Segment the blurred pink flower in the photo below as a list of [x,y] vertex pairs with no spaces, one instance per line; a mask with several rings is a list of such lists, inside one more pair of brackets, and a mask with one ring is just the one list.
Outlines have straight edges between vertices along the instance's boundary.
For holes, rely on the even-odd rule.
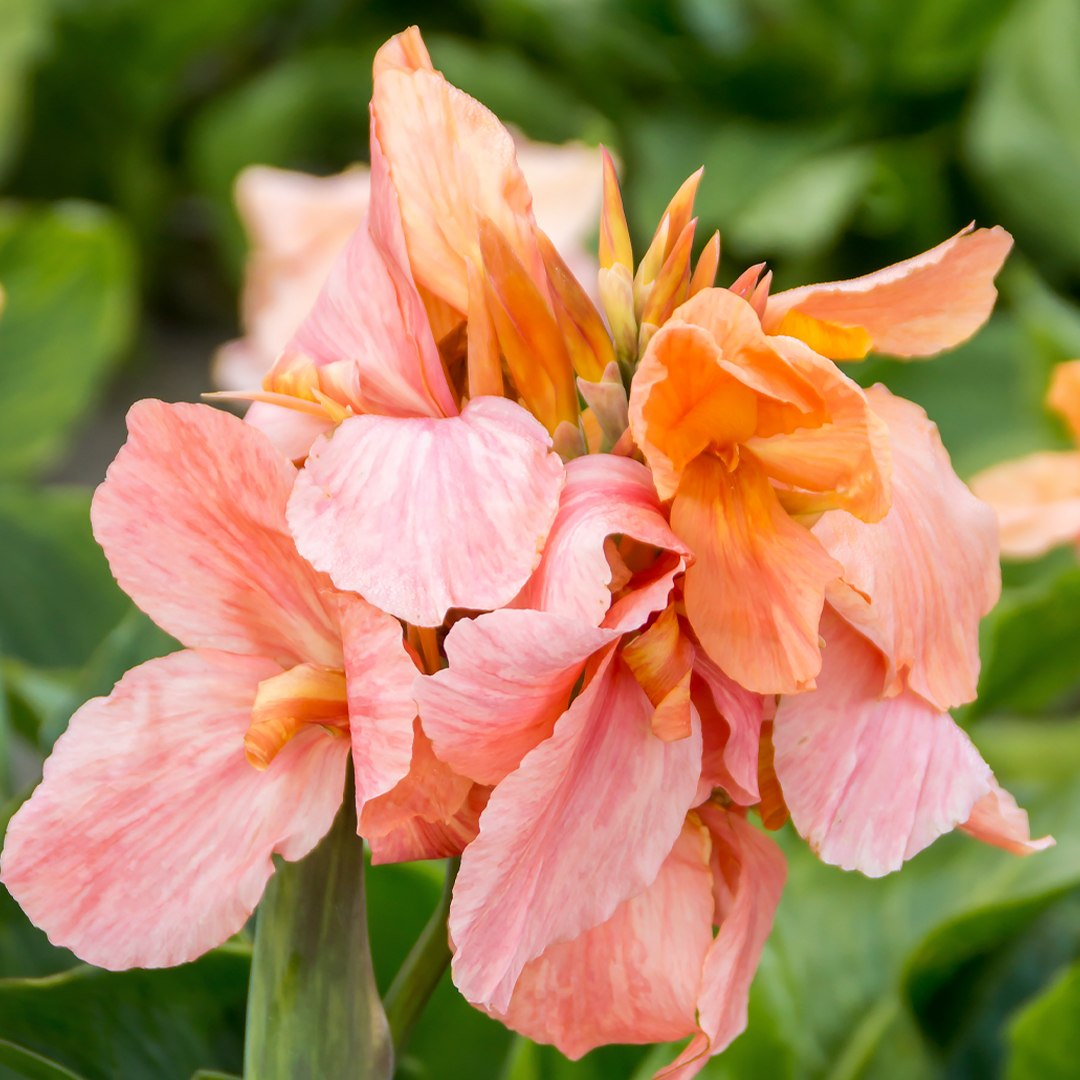
[[[1076,543],[1080,538],[1080,451],[1044,451],[989,467],[972,479],[972,487],[978,496],[993,507],[998,517],[1002,553],[1009,558],[1027,559],[1036,557],[1063,543]],[[1074,439],[1080,439],[1080,359],[1056,365],[1045,403],[1064,418]]]

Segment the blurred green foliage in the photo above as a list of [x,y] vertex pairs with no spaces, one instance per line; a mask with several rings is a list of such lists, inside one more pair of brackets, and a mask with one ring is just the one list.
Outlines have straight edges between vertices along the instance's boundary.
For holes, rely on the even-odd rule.
[[[930,247],[970,222],[1001,223],[1018,237],[995,318],[975,340],[928,364],[875,359],[849,369],[864,384],[879,380],[928,408],[963,477],[1003,458],[1070,443],[1041,401],[1053,363],[1080,354],[1080,7],[1071,0],[289,0],[0,0],[0,285],[7,291],[0,350],[0,830],[20,802],[72,711],[133,665],[177,647],[118,591],[89,529],[89,492],[40,483],[132,350],[140,321],[165,317],[231,327],[244,248],[230,187],[245,164],[264,163],[325,173],[366,158],[370,62],[381,40],[414,21],[423,28],[437,67],[533,139],[604,141],[621,157],[631,230],[642,245],[677,185],[702,163],[699,240],[718,227],[724,236],[723,281],[768,258],[779,287],[863,273]],[[788,830],[781,834],[792,875],[752,994],[749,1030],[701,1074],[713,1080],[892,1080],[1074,1077],[1080,1044],[1080,567],[1065,549],[1035,563],[1006,565],[1003,600],[984,624],[980,700],[958,713],[991,764],[1031,813],[1035,835],[1054,831],[1059,847],[1024,861],[952,835],[915,858],[901,873],[875,882],[821,865]],[[175,971],[110,973],[88,968],[49,944],[0,889],[0,1077],[208,1078],[239,1072],[249,946],[241,939]],[[445,978],[415,1034],[398,1075],[499,1080],[647,1080],[676,1048],[607,1047],[573,1063],[517,1037],[467,1005]],[[384,991],[439,897],[440,868],[422,865],[374,868],[369,876],[372,947]]]

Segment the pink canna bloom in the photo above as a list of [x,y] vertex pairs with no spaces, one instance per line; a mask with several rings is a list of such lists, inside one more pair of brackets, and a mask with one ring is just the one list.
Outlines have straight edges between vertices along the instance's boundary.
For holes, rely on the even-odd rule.
[[[1061,544],[1080,541],[1080,451],[1043,451],[992,466],[973,478],[972,487],[978,496],[993,507],[998,517],[1002,555],[1017,559],[1034,558]],[[1056,365],[1045,403],[1064,418],[1074,438],[1080,438],[1080,361],[1073,360]]]
[[[85,960],[110,969],[180,964],[223,942],[247,921],[273,871],[272,853],[297,861],[326,834],[341,804],[348,758],[353,758],[358,816],[390,831],[430,809],[418,806],[387,823],[386,804],[397,799],[423,744],[413,738],[416,709],[409,690],[417,671],[398,622],[355,595],[335,590],[298,555],[285,523],[285,506],[297,472],[256,429],[207,406],[142,401],[128,415],[130,436],[93,500],[93,526],[120,584],[153,619],[188,648],[129,671],[108,698],[94,698],[77,711],[46,764],[43,782],[10,822],[2,858],[2,881],[34,922]],[[447,796],[443,812],[458,813],[473,786],[457,777],[457,805]]]

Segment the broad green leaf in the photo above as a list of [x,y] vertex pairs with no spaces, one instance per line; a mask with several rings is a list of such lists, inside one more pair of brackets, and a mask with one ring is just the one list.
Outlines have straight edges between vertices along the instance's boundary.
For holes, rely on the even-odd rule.
[[0,1069],[7,1069],[28,1080],[83,1080],[78,1074],[40,1055],[27,1050],[12,1042],[0,1039]]
[[0,486],[0,621],[0,652],[40,667],[80,667],[129,609],[130,603],[114,582],[102,552],[93,538],[89,518],[90,492],[76,488],[25,489]]
[[201,1067],[238,1074],[241,1070],[244,1020],[250,948],[229,944],[191,963],[171,970],[110,972],[84,966],[41,979],[0,979],[0,1036],[79,1072],[89,1080],[187,1080]]
[[7,306],[0,320],[0,400],[5,404],[0,429],[0,477],[17,477],[37,472],[55,460],[78,420],[96,405],[106,381],[130,343],[135,316],[135,268],[126,228],[113,213],[91,204],[67,201],[47,208],[0,206],[0,282],[7,294]]
[[23,126],[28,82],[32,67],[44,50],[48,40],[49,4],[44,0],[0,0],[0,133],[0,175],[6,173],[17,149]]
[[994,203],[1009,215],[1005,223],[1016,230],[1022,240],[1070,268],[1080,267],[1080,194],[1074,181],[1080,164],[1080,9],[1072,0],[1029,0],[1016,5],[1010,17],[1002,24],[990,49],[971,113],[967,138],[972,165]]
[[730,227],[731,240],[738,249],[749,252],[772,253],[795,258],[811,256],[831,245],[851,219],[875,174],[875,159],[871,148],[852,147],[807,159],[771,184],[764,185],[740,211]]
[[1076,1076],[1080,1053],[1080,963],[1065,972],[1048,990],[1034,1000],[1017,1015],[1010,1032],[1012,1054],[1008,1069],[1008,1080],[1069,1080]]
[[982,624],[981,635],[983,665],[979,683],[979,697],[969,706],[965,715],[968,719],[1002,709],[1025,714],[1035,714],[1080,681],[1080,568],[1068,565],[1057,574],[1022,588],[1006,589],[998,605]]

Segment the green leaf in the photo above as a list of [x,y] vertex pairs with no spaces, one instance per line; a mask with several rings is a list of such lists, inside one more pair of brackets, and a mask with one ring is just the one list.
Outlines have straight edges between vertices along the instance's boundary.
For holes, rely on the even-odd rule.
[[188,1080],[198,1068],[240,1073],[250,948],[231,944],[211,952],[194,962],[171,970],[108,972],[85,966],[41,979],[0,979],[0,1038],[7,1038],[83,1074],[89,1080]]
[[4,27],[0,39],[0,175],[6,172],[18,146],[23,127],[27,85],[32,67],[43,52],[48,41],[49,5],[43,0],[0,0],[0,27]]
[[129,609],[130,603],[114,582],[103,554],[93,538],[89,517],[90,493],[80,488],[51,488],[38,491],[0,486],[0,642],[2,653],[41,667],[80,667]]
[[84,1080],[78,1074],[40,1055],[27,1050],[12,1042],[0,1038],[0,1066],[5,1066],[28,1080]]
[[1012,1054],[1007,1073],[1008,1080],[1070,1080],[1075,1077],[1080,1056],[1080,963],[1068,970],[1047,990],[1029,1004],[1017,1015],[1010,1032]]
[[970,116],[967,139],[971,162],[994,202],[1008,215],[1005,224],[1016,231],[1028,247],[1037,247],[1059,264],[1074,269],[1080,266],[1080,195],[1075,180],[1080,164],[1080,67],[1076,60],[1080,46],[1080,8],[1071,0],[1032,0],[1016,5],[1009,18],[1001,25],[989,54]]
[[0,478],[36,473],[56,459],[76,422],[97,403],[106,381],[131,341],[135,314],[135,267],[127,232],[118,218],[108,210],[85,203],[63,202],[48,208],[17,208],[0,204],[0,282],[7,294],[7,306],[0,320],[0,399],[4,404],[0,436]]

